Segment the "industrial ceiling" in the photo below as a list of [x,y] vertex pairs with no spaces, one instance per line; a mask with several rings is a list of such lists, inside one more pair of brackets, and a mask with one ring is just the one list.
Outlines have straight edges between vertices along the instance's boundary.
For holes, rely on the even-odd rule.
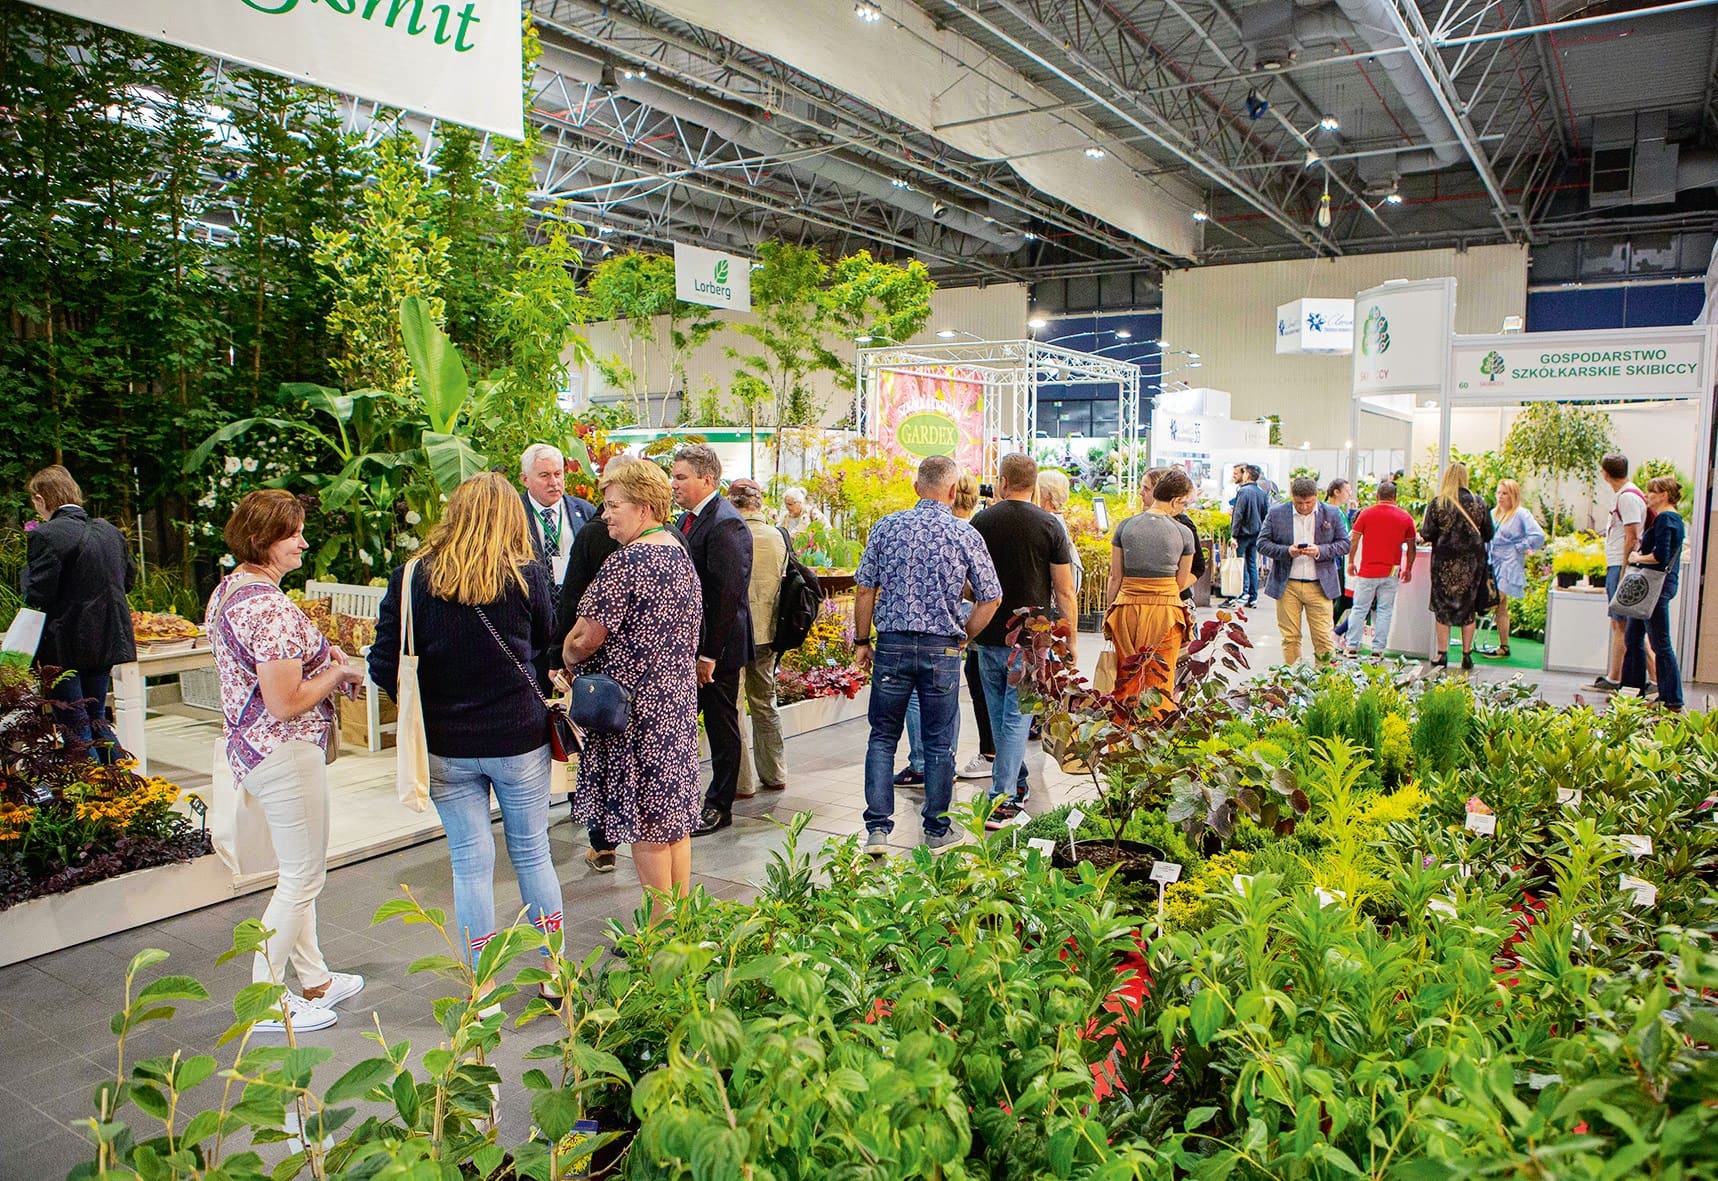
[[548,145],[540,168],[544,200],[568,201],[602,247],[687,241],[743,248],[769,237],[924,261],[944,283],[1069,277],[1204,264],[1498,242],[1542,243],[1600,233],[1712,228],[1718,221],[1718,0],[1642,5],[1529,0],[987,0],[529,0],[544,42],[534,109]]

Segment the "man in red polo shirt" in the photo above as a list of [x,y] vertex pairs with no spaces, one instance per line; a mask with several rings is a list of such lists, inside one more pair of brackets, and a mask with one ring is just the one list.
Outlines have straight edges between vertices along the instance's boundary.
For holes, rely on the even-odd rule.
[[1346,652],[1357,656],[1367,615],[1376,606],[1372,653],[1380,656],[1387,646],[1398,584],[1410,581],[1416,550],[1416,524],[1411,516],[1396,505],[1397,489],[1393,482],[1385,481],[1377,489],[1377,503],[1362,511],[1351,526],[1352,545],[1347,560],[1349,588],[1353,595],[1353,606],[1347,618]]

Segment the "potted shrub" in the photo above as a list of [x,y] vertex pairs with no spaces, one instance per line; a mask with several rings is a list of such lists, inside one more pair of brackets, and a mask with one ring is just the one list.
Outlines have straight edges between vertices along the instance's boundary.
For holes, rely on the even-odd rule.
[[1574,587],[1586,571],[1586,557],[1580,552],[1571,550],[1555,554],[1552,559],[1552,569],[1558,588],[1567,589]]
[[1589,585],[1600,588],[1605,586],[1607,563],[1603,550],[1597,552],[1587,551],[1584,555],[1586,559],[1585,571]]

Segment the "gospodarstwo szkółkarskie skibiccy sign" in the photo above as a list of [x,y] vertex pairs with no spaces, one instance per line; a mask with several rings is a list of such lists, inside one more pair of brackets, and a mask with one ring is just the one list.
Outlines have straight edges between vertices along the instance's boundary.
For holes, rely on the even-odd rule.
[[676,243],[674,251],[676,295],[681,301],[742,312],[750,310],[750,278],[751,264],[748,259],[702,248]]
[[1468,343],[1458,337],[1452,354],[1454,388],[1462,393],[1495,392],[1513,397],[1596,395],[1699,395],[1703,342],[1699,337],[1607,343],[1601,339],[1570,346],[1566,334],[1550,345],[1534,340],[1534,333],[1511,336],[1507,343],[1493,337]]
[[519,140],[522,135],[522,21],[519,0],[32,0],[43,7],[292,78]]

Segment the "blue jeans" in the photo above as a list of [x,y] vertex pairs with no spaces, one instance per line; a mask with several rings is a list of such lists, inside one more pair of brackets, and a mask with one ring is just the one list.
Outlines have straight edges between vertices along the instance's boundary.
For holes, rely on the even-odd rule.
[[66,737],[88,745],[87,757],[94,762],[110,763],[120,754],[115,733],[107,718],[106,701],[111,682],[111,667],[87,671],[67,670],[50,689],[47,696],[53,704],[57,722]]
[[1367,613],[1376,606],[1376,617],[1372,650],[1373,654],[1381,654],[1386,650],[1399,582],[1397,575],[1388,574],[1378,578],[1355,578],[1350,583],[1354,604],[1346,617],[1346,647],[1348,652],[1355,653],[1359,651]]
[[924,834],[939,837],[949,831],[948,811],[952,798],[954,775],[954,745],[958,729],[958,689],[961,672],[960,638],[905,632],[879,632],[875,646],[868,717],[871,729],[865,764],[865,808],[863,816],[868,832],[892,832],[895,795],[893,784],[894,762],[910,704],[916,696],[921,720],[925,768]]
[[551,775],[549,746],[523,755],[488,758],[449,758],[430,755],[430,795],[447,834],[452,867],[457,928],[465,935],[473,962],[496,930],[494,886],[495,849],[490,814],[491,790],[500,807],[506,846],[530,921],[545,932],[560,931],[563,917],[561,885],[552,864],[548,831],[548,809]]
[[1663,705],[1680,707],[1684,704],[1678,662],[1673,648],[1669,619],[1669,603],[1673,593],[1668,596],[1662,595],[1648,620],[1628,619],[1625,634],[1626,645],[1620,684],[1627,687],[1643,690],[1646,682],[1646,643],[1650,640],[1655,654],[1659,700]]
[[922,730],[922,714],[916,689],[909,700],[905,716],[905,729],[909,747],[908,769],[922,776],[925,770],[925,761]]
[[1243,589],[1242,598],[1249,601],[1257,599],[1259,592],[1259,536],[1244,538],[1236,538],[1237,554],[1243,565]]
[[1009,683],[1008,662],[1012,648],[1000,646],[983,645],[978,647],[980,676],[984,689],[996,751],[991,792],[993,798],[1010,792],[1016,800],[1024,794],[1027,777],[1025,758],[1031,718],[1020,711],[1017,689]]

